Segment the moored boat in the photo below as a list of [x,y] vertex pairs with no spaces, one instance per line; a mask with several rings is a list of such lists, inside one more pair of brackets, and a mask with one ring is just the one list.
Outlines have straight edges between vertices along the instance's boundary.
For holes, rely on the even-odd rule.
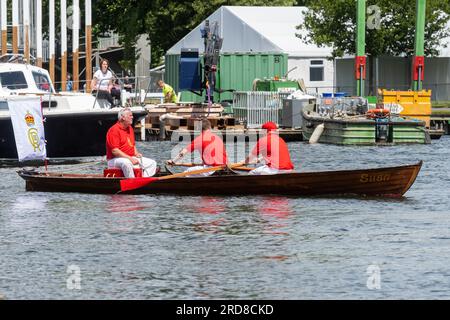
[[304,140],[310,140],[318,126],[323,124],[317,143],[324,143],[342,145],[384,145],[407,144],[425,144],[430,143],[430,137],[429,133],[426,129],[424,121],[408,117],[391,114],[373,114],[352,110],[355,113],[348,113],[347,110],[337,110],[333,107],[321,112],[318,110],[321,106],[314,104],[309,104],[303,108],[302,112],[303,122],[302,130]]
[[[421,168],[422,161],[415,164],[390,167],[349,170],[310,172],[299,172],[270,175],[256,175],[220,174],[207,177],[176,177],[168,180],[167,173],[161,181],[157,179],[140,188],[125,192],[127,194],[165,194],[188,195],[251,195],[266,194],[300,196],[321,195],[354,195],[400,197],[405,194],[414,182]],[[26,182],[26,191],[59,192],[71,192],[105,194],[112,194],[119,193],[121,189],[120,181],[126,178],[108,177],[98,174],[79,174],[42,172],[23,169],[17,172]]]
[[[8,101],[32,98],[40,98],[43,111],[47,154],[48,158],[71,158],[104,156],[106,152],[106,132],[117,121],[118,107],[111,108],[107,102],[98,99],[92,94],[80,92],[56,92],[49,74],[45,69],[25,63],[0,62],[0,163],[17,161],[18,157],[15,138],[9,110]],[[135,123],[147,115],[147,111],[140,105],[132,108]]]

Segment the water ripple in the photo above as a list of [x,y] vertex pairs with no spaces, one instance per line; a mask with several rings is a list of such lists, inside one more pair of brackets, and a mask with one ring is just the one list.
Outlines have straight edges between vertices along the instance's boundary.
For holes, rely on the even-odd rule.
[[[450,283],[448,263],[450,257],[449,174],[448,158],[450,147],[450,137],[446,136],[430,145],[385,147],[345,147],[296,143],[289,144],[295,166],[302,171],[333,170],[404,164],[424,160],[423,168],[413,186],[402,199],[313,197],[307,198],[259,196],[255,197],[198,197],[66,194],[25,192],[23,181],[15,173],[16,168],[0,168],[2,200],[0,204],[0,295],[10,299],[394,299],[448,299],[450,295],[445,289]],[[138,143],[141,150],[160,161],[170,158],[170,142]],[[81,289],[70,289],[66,284],[71,275],[69,266],[79,267]],[[381,289],[370,289],[367,285],[373,265],[379,270]],[[99,171],[103,165],[92,165],[82,169],[87,172]],[[54,170],[76,170],[76,166],[57,165]]]

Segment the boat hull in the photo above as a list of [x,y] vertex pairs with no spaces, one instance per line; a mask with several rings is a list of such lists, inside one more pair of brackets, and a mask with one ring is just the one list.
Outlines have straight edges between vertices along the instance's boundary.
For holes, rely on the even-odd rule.
[[[165,194],[188,195],[250,195],[267,194],[301,196],[345,194],[371,196],[381,195],[395,197],[401,197],[413,184],[420,170],[422,162],[416,164],[403,166],[369,169],[334,171],[291,173],[258,176],[254,175],[222,175],[206,177],[186,178],[187,177],[160,180],[154,181],[141,188],[123,193],[131,194]],[[22,170],[17,172],[26,182],[26,190],[31,191],[56,192],[69,192],[114,194],[120,192],[120,178],[108,178],[98,175],[82,175],[58,173],[46,173]]]
[[[113,124],[117,122],[117,111],[111,112],[98,111],[100,112],[91,111],[93,112],[58,114],[46,114],[44,126],[46,141],[47,157],[52,158],[68,158],[91,157],[102,156],[106,154],[106,134],[108,130]],[[5,117],[0,120],[0,159],[11,160],[17,160],[18,158],[13,129],[10,117]],[[134,123],[147,114],[145,110],[143,111],[133,111],[134,117]]]

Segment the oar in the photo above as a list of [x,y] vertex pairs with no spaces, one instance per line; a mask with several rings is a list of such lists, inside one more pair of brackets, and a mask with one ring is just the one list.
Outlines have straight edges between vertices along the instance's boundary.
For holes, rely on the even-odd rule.
[[[211,172],[226,169],[228,165],[222,165],[186,172],[178,173],[170,175],[159,177],[130,178],[120,180],[121,192],[137,189],[143,187],[155,181],[162,180],[177,178],[209,172]],[[241,166],[241,162],[237,164],[232,164],[228,166],[231,168],[237,167]]]
[[[201,166],[204,164],[186,163],[175,163],[170,166],[179,166],[188,167]],[[253,170],[255,168],[250,168],[243,165],[241,165],[233,167],[234,170],[249,171]],[[235,164],[238,165],[238,164],[239,163]]]

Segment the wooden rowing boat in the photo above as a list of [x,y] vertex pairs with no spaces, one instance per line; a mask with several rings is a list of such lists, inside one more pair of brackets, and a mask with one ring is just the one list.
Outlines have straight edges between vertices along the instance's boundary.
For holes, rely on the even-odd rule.
[[[401,197],[413,184],[421,168],[422,161],[415,164],[391,167],[351,170],[312,172],[300,172],[258,176],[254,175],[220,174],[207,177],[176,177],[172,179],[166,179],[156,180],[140,188],[122,193],[133,194],[166,194],[189,195],[247,195],[268,194],[302,196],[307,195],[341,195],[348,194],[353,195]],[[26,182],[26,190],[31,191],[58,192],[70,192],[112,194],[121,192],[120,181],[125,178],[106,177],[94,174],[80,174],[56,173],[32,171],[23,169],[17,172]]]

